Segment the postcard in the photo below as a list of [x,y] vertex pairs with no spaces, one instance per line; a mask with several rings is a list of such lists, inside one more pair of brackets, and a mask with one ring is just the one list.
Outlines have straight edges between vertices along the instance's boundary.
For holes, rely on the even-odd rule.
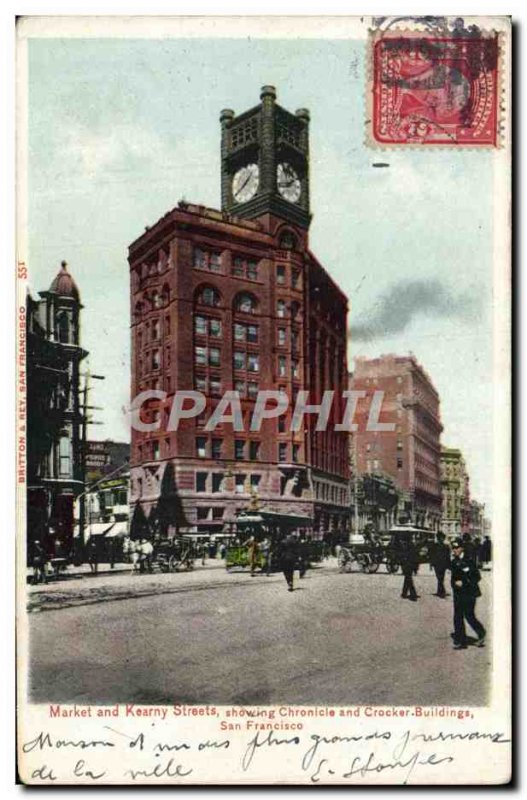
[[17,21],[17,716],[18,781],[31,786],[240,785],[504,785],[512,780],[511,659],[510,338],[511,21],[509,17],[82,17],[25,16]]

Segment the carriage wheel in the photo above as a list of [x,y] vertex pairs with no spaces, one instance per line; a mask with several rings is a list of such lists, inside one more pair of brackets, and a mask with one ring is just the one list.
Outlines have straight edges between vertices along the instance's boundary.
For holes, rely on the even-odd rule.
[[399,564],[394,560],[387,560],[386,563],[386,569],[389,574],[396,574],[399,568]]
[[369,559],[368,559],[364,566],[364,571],[368,574],[372,574],[377,572],[379,568],[379,562],[375,560]]
[[169,557],[168,566],[168,570],[171,572],[177,572],[180,566],[181,566],[181,562],[179,558],[173,555]]
[[194,560],[190,558],[186,560],[186,566],[188,571],[192,571],[194,568]]

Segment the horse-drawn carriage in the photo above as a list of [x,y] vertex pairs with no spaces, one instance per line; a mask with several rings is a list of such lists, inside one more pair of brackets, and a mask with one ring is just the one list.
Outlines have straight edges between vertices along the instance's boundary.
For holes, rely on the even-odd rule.
[[363,572],[371,574],[377,572],[383,564],[388,574],[396,574],[400,567],[401,550],[406,544],[415,548],[418,563],[429,563],[431,545],[434,541],[434,532],[409,525],[393,526],[388,532],[375,536],[353,535],[348,545],[341,547],[338,557],[338,567],[341,572],[351,572],[354,566]]
[[153,565],[158,567],[163,572],[177,572],[183,570],[191,571],[194,567],[194,562],[196,555],[194,542],[189,537],[182,536],[156,540],[154,546],[152,561]]

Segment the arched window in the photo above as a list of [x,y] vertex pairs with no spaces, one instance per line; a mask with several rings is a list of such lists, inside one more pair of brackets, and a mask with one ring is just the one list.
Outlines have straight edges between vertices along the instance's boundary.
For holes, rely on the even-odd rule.
[[256,298],[252,295],[248,293],[241,293],[236,296],[234,303],[234,307],[236,311],[243,313],[252,314],[256,313],[257,303]]
[[70,325],[68,315],[65,313],[61,313],[57,319],[57,324],[58,340],[62,343],[68,343],[70,340]]
[[297,239],[295,235],[289,230],[284,230],[281,234],[279,240],[279,247],[282,249],[291,250],[295,250],[297,246]]
[[210,286],[203,286],[198,292],[196,296],[196,303],[212,307],[216,307],[220,305],[221,298],[219,292],[214,288]]

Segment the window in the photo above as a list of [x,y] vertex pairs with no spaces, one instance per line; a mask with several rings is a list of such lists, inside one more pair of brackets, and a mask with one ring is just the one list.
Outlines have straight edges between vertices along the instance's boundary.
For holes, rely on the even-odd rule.
[[215,307],[219,306],[220,302],[220,296],[218,291],[212,287],[204,287],[200,292],[197,297],[197,302],[201,304],[206,306]]
[[286,345],[286,329],[282,328],[278,328],[278,344],[282,346]]
[[279,265],[276,269],[276,274],[277,284],[281,285],[285,284],[286,278],[286,270],[285,266]]
[[300,282],[300,271],[297,269],[293,268],[292,273],[291,282],[292,288],[296,289],[299,288]]
[[281,355],[279,356],[278,357],[278,375],[283,378],[286,374],[286,357]]
[[59,474],[62,476],[68,476],[70,473],[70,442],[68,436],[61,436],[59,443]]
[[220,380],[216,379],[211,379],[210,382],[210,394],[214,396],[220,396],[221,394],[221,384]]
[[236,474],[235,477],[235,492],[238,493],[244,493],[245,491],[245,475],[243,474]]
[[159,339],[160,337],[160,319],[155,319],[152,324],[152,328],[151,337],[154,341]]
[[258,474],[251,474],[250,477],[250,483],[251,489],[257,490],[260,484],[261,478],[262,477]]
[[236,341],[245,341],[246,337],[246,328],[243,324],[235,323],[234,328],[234,337]]
[[285,462],[287,459],[287,443],[279,443],[278,448],[278,456],[279,462]]
[[401,451],[403,448],[403,444],[401,440],[397,440],[397,450]]
[[206,486],[208,474],[207,472],[196,472],[196,492],[206,492]]
[[257,263],[253,261],[249,261],[247,264],[247,278],[251,280],[258,280],[258,267]]
[[160,456],[160,450],[159,441],[155,440],[152,445],[152,452],[153,458],[154,460],[158,460]]
[[218,493],[222,492],[223,486],[223,481],[224,477],[223,473],[212,473],[212,493]]
[[296,248],[296,238],[292,232],[287,230],[282,233],[280,238],[279,243],[280,248],[284,249],[293,250]]
[[235,310],[242,313],[252,314],[255,313],[257,304],[255,298],[251,295],[247,293],[242,293],[236,297],[235,302]]
[[284,318],[286,315],[286,304],[284,300],[278,300],[277,303],[277,316],[280,318]]
[[195,389],[198,391],[205,393],[207,392],[207,380],[205,377],[201,376],[196,376],[195,379]]
[[280,433],[284,433],[286,429],[286,419],[284,415],[280,415],[278,418],[278,432]]
[[224,508],[222,507],[213,507],[212,510],[212,519],[215,520],[219,520],[223,519],[224,513]]
[[252,461],[258,460],[260,452],[260,443],[256,441],[250,441],[249,446],[249,459]]
[[292,459],[295,463],[299,461],[300,449],[300,445],[298,444],[293,444],[292,449]]
[[292,372],[293,378],[299,378],[299,363],[297,360],[293,360],[292,363]]
[[220,360],[220,352],[219,348],[210,347],[209,352],[209,365],[217,367],[220,366],[221,361]]
[[258,327],[254,325],[247,325],[247,342],[255,344],[258,342]]
[[207,507],[197,507],[197,519],[200,520],[205,520],[209,519],[210,509]]
[[258,263],[253,259],[236,256],[233,260],[232,265],[232,275],[236,277],[246,278],[250,280],[258,280]]
[[300,304],[295,301],[294,300],[291,304],[291,317],[292,319],[296,319],[299,313],[300,309]]
[[402,376],[397,376],[397,383],[400,384],[401,384],[403,379],[402,380]]
[[220,320],[214,319],[209,319],[209,335],[212,337],[217,338],[221,337],[222,328]]
[[212,459],[220,459],[221,455],[223,440],[221,439],[212,439]]
[[207,319],[204,317],[199,315],[195,317],[195,333],[198,335],[207,335]]
[[214,272],[221,272],[221,254],[218,252],[212,252],[197,248],[195,248],[194,251],[193,264],[194,268],[203,269],[207,269]]
[[195,364],[199,365],[206,366],[207,362],[207,347],[195,346],[195,356],[194,360]]
[[256,397],[258,393],[258,383],[251,381],[249,381],[247,385],[248,389],[248,395],[251,399],[252,398]]
[[152,351],[152,370],[156,370],[160,368],[160,353],[158,349]]
[[259,355],[249,353],[247,356],[247,368],[249,372],[259,372]]
[[234,390],[241,396],[239,397],[244,397],[246,393],[246,385],[245,381],[236,380],[234,383]]
[[243,259],[238,257],[233,258],[232,271],[232,275],[236,277],[244,277],[245,273],[244,264]]
[[402,458],[397,457],[397,467],[398,469],[402,469],[403,467],[403,462]]
[[245,440],[235,440],[235,460],[243,460],[245,456]]
[[246,356],[245,352],[239,351],[234,351],[234,370],[241,370],[245,369],[246,361]]
[[198,457],[202,458],[206,458],[206,451],[207,439],[204,437],[196,437],[196,453]]
[[298,332],[293,330],[292,333],[292,350],[293,352],[297,352],[298,350],[299,336]]

